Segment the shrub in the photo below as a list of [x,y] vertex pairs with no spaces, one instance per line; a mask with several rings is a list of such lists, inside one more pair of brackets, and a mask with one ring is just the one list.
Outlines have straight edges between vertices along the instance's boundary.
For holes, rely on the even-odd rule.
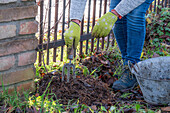
[[169,41],[170,37],[170,10],[169,12],[170,8],[164,7],[166,8],[161,8],[159,5],[158,8],[159,13],[152,12],[147,15],[146,18],[147,23],[146,28],[146,41],[149,41],[150,39],[161,38]]

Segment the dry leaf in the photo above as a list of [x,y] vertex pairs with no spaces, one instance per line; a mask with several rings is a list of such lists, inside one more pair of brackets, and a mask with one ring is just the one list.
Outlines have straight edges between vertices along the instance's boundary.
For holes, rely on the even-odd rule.
[[14,110],[12,106],[7,109],[7,113],[10,113],[14,111],[12,110]]
[[162,111],[166,111],[170,112],[170,106],[166,107],[162,107],[161,109]]
[[37,93],[36,92],[35,97],[38,97],[39,95],[39,93]]
[[156,53],[154,53],[152,57],[155,58],[160,56]]
[[66,112],[61,112],[64,113],[69,113],[69,111],[64,111]]
[[161,110],[160,110],[155,113],[161,113]]
[[96,105],[94,105],[90,107],[92,108],[90,109],[96,110],[97,110],[97,109]]

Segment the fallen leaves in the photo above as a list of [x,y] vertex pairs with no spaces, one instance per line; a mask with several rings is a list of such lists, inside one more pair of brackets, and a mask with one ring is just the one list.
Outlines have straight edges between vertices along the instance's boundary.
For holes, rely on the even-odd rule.
[[113,78],[113,75],[117,69],[121,68],[121,64],[122,65],[118,55],[114,54],[114,51],[104,51],[100,53],[98,52],[97,54],[97,52],[92,55],[91,56],[86,58],[82,60],[82,65],[86,66],[89,70],[92,76],[93,75],[98,76],[102,81],[106,83],[110,86],[112,85],[115,80],[117,80],[117,78],[115,75]]

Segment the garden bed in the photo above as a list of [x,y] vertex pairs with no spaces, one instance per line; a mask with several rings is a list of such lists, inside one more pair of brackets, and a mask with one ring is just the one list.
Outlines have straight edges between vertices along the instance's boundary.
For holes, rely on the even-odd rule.
[[[129,90],[125,90],[121,92],[119,91],[117,92],[113,91],[111,87],[115,80],[116,81],[119,77],[118,75],[113,77],[113,74],[117,71],[118,74],[117,68],[123,68],[118,66],[119,63],[121,66],[121,62],[118,57],[112,56],[112,53],[114,53],[114,51],[111,52],[107,51],[103,51],[105,52],[95,53],[89,57],[87,57],[81,61],[82,65],[80,64],[76,70],[77,70],[77,75],[76,79],[71,79],[70,82],[62,82],[61,79],[61,71],[57,70],[59,71],[52,72],[46,75],[43,75],[43,77],[38,83],[38,88],[37,92],[41,95],[43,95],[45,91],[46,94],[44,97],[45,99],[47,94],[48,97],[49,99],[53,97],[53,100],[58,100],[59,103],[64,105],[68,105],[68,103],[73,106],[78,103],[80,107],[82,105],[91,106],[92,110],[97,112],[98,110],[102,108],[104,110],[108,111],[114,108],[113,107],[113,106],[120,111],[123,111],[129,113],[135,112],[139,110],[143,109],[143,111],[148,111],[148,109],[155,110],[159,109],[157,105],[153,105],[145,102],[141,91],[139,86],[138,86],[133,89]],[[84,71],[84,66],[89,69],[88,75],[83,75]],[[90,113],[90,109],[85,109],[83,110]],[[48,95],[50,93],[56,94],[54,95]],[[68,109],[68,111],[70,111],[75,109]],[[131,109],[130,107],[128,108],[127,106],[131,106]],[[48,90],[49,92],[46,91]],[[104,106],[103,108],[101,107]],[[124,106],[123,108],[121,107]]]

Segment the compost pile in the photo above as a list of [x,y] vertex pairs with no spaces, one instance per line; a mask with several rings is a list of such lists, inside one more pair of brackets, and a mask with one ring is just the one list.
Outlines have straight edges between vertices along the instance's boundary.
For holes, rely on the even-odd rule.
[[72,79],[68,82],[62,82],[61,79],[60,75],[48,75],[50,74],[46,75],[39,81],[39,87],[38,92],[39,90],[40,95],[43,94],[46,89],[46,88],[50,82],[50,86],[47,88],[53,93],[55,93],[56,97],[53,97],[54,101],[56,98],[61,100],[59,101],[63,104],[68,104],[68,103],[70,100],[77,101],[78,98],[81,105],[82,103],[89,105],[96,104],[94,105],[99,104],[101,103],[106,104],[112,101],[114,96],[114,95],[110,90],[107,84],[103,82],[99,79],[97,79],[91,76],[85,76],[87,77],[81,76],[83,77],[78,76],[76,79]]

